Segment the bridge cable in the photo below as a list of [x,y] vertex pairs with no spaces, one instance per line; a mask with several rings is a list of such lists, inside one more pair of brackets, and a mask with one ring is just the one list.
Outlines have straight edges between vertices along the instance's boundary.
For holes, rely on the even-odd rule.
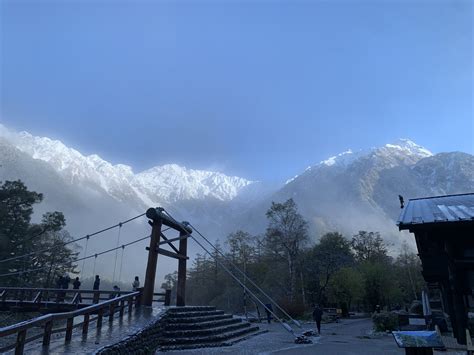
[[[117,262],[118,252],[118,248],[115,253],[114,267],[113,274],[112,283],[116,282],[115,281],[115,277]],[[117,247],[119,246],[120,242],[120,238],[122,226],[122,224],[119,224],[119,226],[117,238]]]
[[[87,236],[86,241],[84,252],[84,256],[87,255],[87,251],[89,239],[89,236],[88,238]],[[84,259],[82,264],[81,275],[85,274],[84,273],[85,263],[85,259]]]
[[[300,323],[296,320],[291,317],[283,308],[279,306],[277,302],[275,301],[265,292],[251,279],[236,265],[230,260],[217,248],[201,233],[190,223],[187,224],[195,231],[219,254],[233,267],[247,280],[255,287],[282,312],[286,316],[296,325],[300,328],[302,327]],[[163,209],[164,212],[173,220],[178,223],[167,211]]]
[[229,259],[217,248],[202,234],[191,224],[189,222],[189,226],[201,236],[208,244],[212,246],[214,250],[224,258],[232,266],[248,281],[273,303],[274,303],[276,307],[296,325],[300,328],[302,328],[301,324],[296,320],[294,319],[281,307],[264,291],[250,278],[235,264]]
[[120,265],[118,281],[120,284],[121,280],[122,269],[123,263],[123,259],[125,247],[126,246],[122,245],[122,249]]
[[[186,235],[193,239],[204,251],[208,254],[245,290],[266,310],[274,316],[284,328],[294,336],[296,336],[293,329],[283,320],[279,317],[260,300],[252,291],[235,276],[233,272],[229,270],[226,266],[197,240],[189,231]],[[163,208],[163,212],[167,214],[173,221],[180,225],[185,225],[182,223],[180,223],[165,210]],[[200,235],[203,239],[207,240],[202,234],[193,227],[190,223],[186,222],[187,226],[188,225]],[[273,302],[280,308],[276,302],[268,296],[267,297]],[[216,247],[208,241],[214,248]],[[288,314],[284,310],[283,311],[284,314]],[[289,318],[294,321],[290,316]],[[295,324],[299,324],[297,321]],[[301,325],[298,326],[301,327]]]
[[283,320],[279,317],[260,300],[255,294],[236,277],[225,265],[221,262],[208,250],[192,235],[190,233],[190,237],[208,254],[215,259],[218,264],[243,288],[256,300],[260,303],[262,307],[274,316],[278,321],[284,328],[286,330],[296,337],[293,329]]
[[[114,248],[109,249],[98,253],[87,256],[77,259],[74,260],[74,262],[77,262],[92,258],[93,257],[97,258],[99,256],[113,251],[119,248],[124,248],[128,246],[139,242],[149,238],[152,236],[148,234],[148,236],[141,238]],[[4,274],[0,274],[0,277],[9,276],[27,273],[41,270],[49,267],[51,266],[48,265],[38,268],[21,271],[8,273]],[[157,244],[159,245],[166,244],[169,242],[167,241],[163,241],[159,243]],[[170,227],[163,230],[162,229],[163,232],[168,230],[171,229]],[[94,266],[94,270],[93,270],[95,273],[95,264]]]
[[0,264],[1,263],[14,260],[33,255],[42,253],[56,248],[60,245],[64,246],[82,240],[95,236],[112,229],[119,227],[124,224],[128,223],[145,215],[145,213],[141,214],[127,220],[114,225],[103,229],[98,231],[91,234],[86,235],[82,237],[65,242],[58,243],[50,247],[40,250],[21,255],[8,258],[0,260]]
[[95,256],[93,265],[92,278],[94,281],[95,277],[95,272],[97,257],[97,253],[96,255],[95,253],[94,258]]
[[[101,255],[114,251],[119,248],[126,247],[144,240],[150,238],[150,235],[147,236],[128,243],[121,245],[123,246],[116,247],[94,254],[87,256],[74,260],[74,262],[82,261],[88,259],[95,257],[96,258]],[[32,272],[44,269],[50,266],[48,265],[49,266],[45,266],[33,269],[25,270],[26,271],[13,272],[4,274],[0,274],[0,277],[14,275]]]

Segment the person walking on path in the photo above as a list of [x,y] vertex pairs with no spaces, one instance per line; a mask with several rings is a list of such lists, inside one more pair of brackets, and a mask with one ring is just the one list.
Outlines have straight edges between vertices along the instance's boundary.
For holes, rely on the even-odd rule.
[[137,276],[135,276],[135,279],[132,284],[133,291],[137,291],[140,286],[139,277]]
[[98,274],[97,276],[96,274],[95,279],[93,286],[94,294],[93,299],[93,303],[98,303],[99,301],[99,290],[98,292],[100,285],[100,278]]
[[323,311],[322,310],[319,306],[320,305],[316,305],[313,311],[313,319],[316,323],[316,327],[319,335],[321,334],[320,327],[321,329],[321,323]]

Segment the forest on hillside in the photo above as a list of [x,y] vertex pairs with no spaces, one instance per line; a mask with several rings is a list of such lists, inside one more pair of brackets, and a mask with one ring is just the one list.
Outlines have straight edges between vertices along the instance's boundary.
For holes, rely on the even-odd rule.
[[[255,284],[293,316],[301,316],[315,304],[340,308],[345,315],[350,311],[373,311],[377,305],[389,309],[408,308],[413,300],[420,298],[424,283],[421,272],[421,264],[416,254],[404,243],[397,254],[389,253],[388,246],[379,232],[359,231],[349,238],[337,232],[326,233],[315,243],[310,243],[308,224],[300,214],[294,201],[290,199],[283,203],[273,203],[266,214],[268,225],[264,236],[254,236],[242,230],[229,234],[222,245],[218,242],[214,247],[210,247],[211,253],[197,256],[188,272],[186,292],[187,305],[213,305],[236,313],[255,312],[258,304],[252,293],[265,303],[271,302],[256,288]],[[162,288],[170,288],[176,292],[177,273],[166,275]],[[225,269],[229,270],[247,287],[248,292],[230,276]]]
[[34,205],[40,203],[43,199],[43,194],[29,190],[21,180],[0,182],[0,284],[4,286],[27,287],[53,287],[58,277],[67,273],[77,273],[75,261],[79,253],[77,244],[71,242],[72,238],[65,228],[67,222],[62,212],[55,211],[44,213],[39,223],[32,223],[31,219],[34,211]]

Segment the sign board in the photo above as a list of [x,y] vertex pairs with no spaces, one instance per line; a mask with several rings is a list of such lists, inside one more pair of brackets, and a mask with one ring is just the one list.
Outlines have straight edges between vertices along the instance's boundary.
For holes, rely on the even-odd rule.
[[440,336],[436,331],[394,331],[392,333],[398,346],[402,348],[444,348],[444,345]]

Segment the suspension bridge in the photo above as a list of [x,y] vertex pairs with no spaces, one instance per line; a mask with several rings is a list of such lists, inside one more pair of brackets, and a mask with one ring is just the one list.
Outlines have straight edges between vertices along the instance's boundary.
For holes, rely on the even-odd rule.
[[[84,351],[84,341],[90,338],[90,327],[94,326],[97,338],[106,326],[110,339],[105,344],[123,343],[130,347],[128,340],[122,340],[123,333],[139,330],[139,334],[147,334],[154,316],[153,305],[160,304],[166,310],[165,323],[155,327],[161,331],[151,330],[151,336],[143,337],[140,341],[156,348],[159,344],[163,348],[189,348],[207,346],[229,345],[259,331],[257,327],[207,306],[186,307],[186,275],[188,255],[188,239],[191,239],[220,265],[234,281],[238,283],[253,300],[273,316],[292,335],[297,336],[285,319],[291,320],[296,326],[301,328],[300,323],[293,319],[267,294],[230,260],[225,260],[225,255],[189,222],[179,222],[163,208],[150,208],[145,213],[79,238],[60,243],[64,246],[85,240],[84,255],[74,261],[78,265],[82,262],[81,274],[84,269],[86,260],[93,259],[93,276],[96,271],[96,260],[103,255],[115,252],[113,276],[115,280],[118,265],[118,280],[121,279],[124,251],[128,246],[149,240],[144,286],[133,291],[18,287],[0,287],[0,311],[20,312],[40,312],[41,316],[0,328],[0,353],[11,351],[22,355],[29,343],[46,354],[51,347],[54,333],[55,352],[75,352],[74,342]],[[155,277],[159,255],[178,260],[176,299],[172,302],[170,289],[160,294],[155,292]],[[121,231],[125,224],[145,216],[152,230],[148,235],[120,245]],[[114,228],[118,230],[115,246],[87,256],[89,241]],[[0,286],[3,277],[52,272],[53,260],[50,265],[0,274]],[[56,246],[0,260],[0,263],[34,257],[53,250]],[[241,281],[240,276],[253,286],[253,291]],[[91,345],[88,351],[94,352],[98,346]],[[276,307],[279,315],[269,307],[269,303]],[[123,324],[123,317],[127,317],[127,328]],[[117,266],[118,255],[121,250],[121,257]],[[169,307],[173,302],[177,307]],[[102,322],[105,317],[109,322]]]

